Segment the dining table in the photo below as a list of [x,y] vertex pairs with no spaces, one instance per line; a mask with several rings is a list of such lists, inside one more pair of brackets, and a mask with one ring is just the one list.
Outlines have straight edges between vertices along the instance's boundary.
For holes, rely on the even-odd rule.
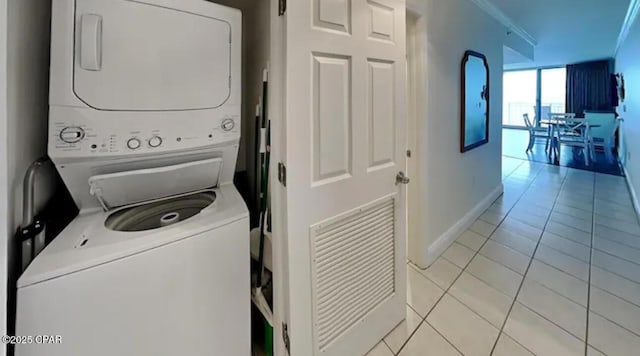
[[[567,113],[561,114],[551,114],[549,119],[540,120],[540,125],[546,125],[548,129],[548,134],[551,140],[550,148],[548,152],[549,157],[555,149],[556,151],[560,149],[559,145],[559,141],[560,127],[562,126],[573,125],[577,126],[585,120],[584,118],[576,118],[575,114]],[[588,124],[580,127],[588,130],[593,127],[600,127],[600,125],[594,124]]]

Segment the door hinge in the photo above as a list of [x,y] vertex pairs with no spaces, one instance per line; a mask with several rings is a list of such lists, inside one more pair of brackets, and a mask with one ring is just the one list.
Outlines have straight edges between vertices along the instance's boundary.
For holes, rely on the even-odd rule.
[[283,163],[279,162],[278,165],[278,179],[281,184],[286,187],[287,180],[287,176],[286,167]]
[[290,340],[288,330],[288,326],[287,324],[283,322],[282,325],[282,334],[283,340],[287,353],[290,354]]
[[279,16],[283,16],[285,14],[287,5],[287,0],[279,0]]

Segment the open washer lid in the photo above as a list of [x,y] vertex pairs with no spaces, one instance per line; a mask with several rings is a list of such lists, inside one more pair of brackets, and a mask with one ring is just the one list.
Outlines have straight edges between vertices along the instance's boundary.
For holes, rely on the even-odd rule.
[[121,172],[93,176],[89,178],[90,193],[98,199],[105,211],[127,205],[201,190],[217,186],[222,169],[223,162],[222,158],[209,159],[162,167]]

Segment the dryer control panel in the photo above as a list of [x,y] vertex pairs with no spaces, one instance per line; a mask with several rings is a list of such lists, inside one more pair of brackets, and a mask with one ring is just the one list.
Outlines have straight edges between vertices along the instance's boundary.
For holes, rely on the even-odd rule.
[[240,137],[241,118],[238,112],[220,112],[212,111],[176,113],[136,113],[127,118],[127,114],[110,112],[91,112],[91,117],[83,115],[86,109],[62,107],[52,107],[49,131],[49,154],[53,157],[76,158],[87,157],[100,157],[147,154],[188,150],[228,143],[237,143]]

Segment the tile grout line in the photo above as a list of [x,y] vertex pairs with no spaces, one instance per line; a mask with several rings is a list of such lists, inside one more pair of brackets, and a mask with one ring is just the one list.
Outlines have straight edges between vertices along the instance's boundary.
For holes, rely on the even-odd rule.
[[[568,213],[560,211],[555,211],[554,214],[559,215],[563,215],[569,218],[580,220],[587,222],[588,222],[587,219],[578,216],[572,215],[570,214],[572,213]],[[556,221],[555,219],[554,221]]]
[[[618,321],[612,320],[607,316],[603,315],[600,313],[595,311],[591,311],[591,313],[595,314],[611,323],[633,335],[637,337],[635,338],[640,338],[640,334],[638,334],[638,332],[631,330],[627,327],[623,325],[621,325]],[[640,308],[639,306],[633,305],[633,307],[638,308]],[[601,289],[605,293],[609,293],[606,291]],[[600,289],[596,286],[593,287],[599,289]],[[610,294],[614,296],[616,295]]]
[[[496,329],[497,330],[498,328],[489,320],[486,317],[479,314],[469,306],[463,301],[454,295],[449,293],[450,298],[454,299],[456,301],[462,305],[478,317],[488,323],[488,325]],[[469,275],[493,289],[495,290],[492,286],[483,281],[477,277],[469,273]],[[500,291],[496,290],[497,292],[505,296],[510,298],[510,296]]]
[[[527,309],[531,312],[536,314],[536,315],[554,325],[568,334],[582,341],[579,336],[576,335],[571,331],[551,320],[545,316],[540,314],[535,310],[531,307],[525,304],[521,303],[522,307]],[[554,294],[558,297],[566,300],[581,307],[585,308],[584,306],[569,298],[560,294],[552,289],[534,280],[532,281],[538,283],[540,287],[546,289],[550,292]],[[498,328],[494,325],[487,319],[484,316],[480,315],[468,306],[461,300],[454,295],[450,294],[450,297],[454,299],[464,306],[479,317],[487,322],[491,326],[496,329]],[[471,273],[467,272],[473,277],[477,279],[481,282],[487,285],[491,288],[496,289],[494,287],[488,284]],[[512,338],[514,342],[518,343],[520,345],[525,349],[532,353],[534,353],[516,340]],[[497,292],[510,298],[510,296],[500,291],[496,290]],[[502,334],[508,335],[503,332],[499,332],[498,337]],[[603,316],[602,317],[608,320],[610,320]],[[617,325],[619,325],[612,321],[611,322]],[[625,327],[620,326],[621,328]],[[632,331],[629,332],[633,333]]]
[[[564,256],[574,259],[583,263],[587,264],[590,262],[579,258],[566,252],[559,249],[555,246],[551,246],[543,241],[540,243],[546,248],[553,250],[558,253],[563,255]],[[588,246],[584,245],[562,237],[563,236],[555,235],[559,237],[557,238],[561,238],[564,240],[578,244],[582,245],[581,247],[583,246],[588,249]]]
[[[541,232],[537,243],[535,247],[528,265],[526,269],[517,291],[500,329],[499,335],[504,333],[504,329],[509,318],[516,303],[521,290],[525,280],[526,279],[531,266],[535,258],[535,255],[541,242],[542,237],[551,218],[551,213],[550,213],[546,223]],[[559,198],[561,192],[565,185],[568,176],[570,171],[567,170],[561,184],[557,194],[552,205],[551,212],[552,212]],[[499,337],[495,342],[491,350],[490,355],[493,355],[498,342]]]
[[[391,348],[384,339],[384,337],[382,341],[382,342],[386,348],[391,354],[395,356],[396,355]],[[366,354],[364,355],[366,356]]]
[[[640,285],[640,283],[634,280],[628,278],[608,269],[597,265],[593,265],[593,267],[598,268],[606,272],[626,281],[634,284],[635,285]],[[622,296],[609,292],[608,293],[613,295],[632,304],[636,305],[640,305],[635,302],[630,301],[626,299]],[[593,251],[596,252],[602,252],[598,250]],[[602,288],[596,286],[597,288],[602,289]],[[610,255],[610,256],[615,257],[615,256]]]
[[[618,227],[616,226],[610,226],[605,224],[599,223],[599,225],[603,226],[611,230],[613,230],[617,232],[622,233],[633,236],[635,238],[636,238],[640,239],[640,235],[636,233],[622,230]],[[616,221],[623,224],[635,225],[639,225],[637,224],[610,217],[608,217],[604,216],[608,219],[606,220]]]
[[[598,191],[597,178],[600,174],[597,172],[593,172],[594,179],[592,183],[594,188],[593,209],[591,212],[592,218],[592,230],[590,234],[591,240],[591,246],[588,246],[590,251],[589,256],[591,260],[593,253],[598,252],[611,256],[622,261],[628,262],[632,264],[638,264],[624,258],[608,252],[597,249],[593,246],[593,242],[596,237],[595,225],[598,223],[595,218],[597,214],[596,208],[597,192]],[[585,337],[585,354],[587,353],[590,346],[588,343],[588,317],[591,312],[590,308],[590,304],[588,304],[587,311],[587,327]],[[634,332],[612,320],[596,312],[592,312],[598,315],[632,334],[639,335]],[[589,261],[589,273],[588,294],[587,298],[590,302],[591,282],[591,270],[593,266]],[[640,283],[627,278],[605,268],[599,267],[606,271],[635,284],[640,284]],[[635,306],[635,304],[615,294],[612,294],[604,289],[603,291],[611,295],[629,303]],[[607,240],[624,246],[633,247],[617,241],[606,239]],[[615,228],[610,228],[612,229],[632,235],[635,235]],[[594,285],[593,287],[597,289],[601,289]],[[616,220],[614,217],[610,219]],[[513,341],[517,343],[517,339]],[[565,254],[561,251],[557,251],[559,252]],[[564,237],[559,235],[558,235],[560,237]],[[553,249],[550,245],[549,247]]]
[[[605,251],[601,249],[596,247],[592,247],[592,249],[599,253],[607,255],[624,262],[640,267],[640,261],[633,261],[621,256],[616,255],[611,252]],[[598,238],[606,240],[610,242],[617,243],[624,246],[626,248],[634,250],[640,250],[632,246],[630,246],[614,241],[602,237],[598,237]],[[623,278],[628,279],[635,282],[636,284],[640,284],[640,282],[632,280],[613,271],[608,271],[619,276]],[[607,268],[599,267],[605,270]]]
[[[614,227],[606,225],[601,223],[597,223],[597,224],[606,228],[610,230],[612,230],[616,232],[621,233],[632,236],[633,238],[640,239],[640,235],[636,233],[632,233],[625,231],[621,230],[617,227]],[[628,222],[606,216],[600,216],[610,220],[620,222],[620,223],[635,224],[635,223]]]
[[589,325],[591,290],[591,278],[592,266],[594,250],[594,242],[596,219],[596,209],[597,181],[597,174],[594,174],[593,185],[593,202],[592,223],[591,242],[589,258],[588,282],[587,285],[587,301],[586,316],[585,339],[585,356],[588,356],[589,340]]
[[[636,285],[640,285],[640,282],[631,279],[625,276],[618,274],[617,272],[598,265],[593,265],[593,267],[598,268],[619,278],[632,283]],[[617,258],[618,257],[606,253],[596,249],[594,249],[594,253],[596,252],[606,254],[612,257],[613,257]],[[628,262],[627,261],[619,258],[618,259],[624,262]],[[621,296],[615,295],[622,299],[625,299]],[[636,303],[631,302],[634,304]]]
[[[381,340],[394,356],[398,355],[402,350],[407,342],[411,339],[420,327],[424,321],[421,316],[412,306],[407,303],[405,303],[407,307],[411,309],[416,315],[420,316],[420,320],[421,320],[417,327],[413,330],[411,334],[407,339],[402,345],[396,354],[395,352],[394,352],[386,341],[385,339],[388,334]],[[389,332],[390,334],[393,330]]]
[[[537,311],[531,307],[523,303],[519,303],[522,307],[527,309],[533,314],[553,325],[559,329],[563,331],[569,335],[582,342],[586,342],[583,340],[579,338],[581,337],[576,335],[571,331],[569,330],[564,327],[559,325],[555,322],[551,320],[547,317],[543,315],[542,315]],[[581,305],[575,302],[576,301],[568,300],[575,304],[580,306],[584,308],[585,307]],[[543,284],[542,287],[546,288]],[[565,299],[567,299],[566,296]]]
[[[399,349],[395,355],[399,355],[409,342],[423,323],[427,324],[431,327],[448,343],[457,351],[461,354],[464,355],[461,351],[434,327],[426,320],[432,312],[457,281],[464,272],[473,259],[479,254],[479,252],[491,237],[487,237],[483,243],[474,254],[472,258],[471,258],[449,286],[445,289],[443,294],[438,299],[430,310],[426,314],[419,325],[411,334]],[[493,231],[492,234],[498,228],[521,199],[529,188],[530,188],[542,171],[542,168],[536,171],[535,176],[523,191],[513,205],[508,211]],[[502,195],[492,202],[492,206],[499,198],[504,197],[504,191]],[[469,308],[466,304],[462,303],[465,307]],[[499,332],[496,342],[499,338],[500,334]],[[430,279],[421,274],[425,278]],[[471,311],[477,315],[473,310]],[[459,235],[456,240],[459,238]]]
[[[464,355],[464,353],[460,350],[450,341],[443,335],[442,335],[440,331],[428,322],[425,318],[421,324],[426,324],[430,327],[446,342],[457,351],[460,355]],[[408,343],[408,339],[404,346],[403,347]],[[402,347],[399,352],[398,355],[402,349]],[[432,308],[435,308],[435,304],[434,307]]]
[[[538,262],[547,266],[551,269],[555,270],[575,279],[585,283],[588,283],[588,279],[586,280],[569,272],[565,270],[560,267],[550,264],[550,263],[540,259],[536,259],[536,262]],[[584,264],[589,265],[589,262],[585,262],[574,258],[561,252],[558,252],[564,256],[562,257],[572,258],[579,262]],[[544,246],[543,247],[547,248],[546,244],[540,243]]]
[[[507,269],[520,275],[524,276],[522,273],[509,266],[504,265],[504,263],[495,259],[480,252],[480,255],[488,260],[493,262],[499,264]],[[507,249],[511,250],[511,252],[521,255],[527,258],[531,258],[533,256],[528,256],[507,246],[502,245],[499,243],[495,241],[490,241],[492,242],[499,245],[504,248]],[[469,274],[473,275],[472,273],[468,272]],[[476,276],[476,278],[480,279],[480,278]],[[486,239],[489,240],[491,239]]]
[[[599,250],[593,247],[593,241],[596,235],[595,226],[597,222],[594,216],[598,215],[596,209],[597,192],[598,190],[596,181],[599,174],[600,173],[594,172],[594,180],[593,184],[594,188],[593,209],[591,213],[592,215],[592,230],[590,235],[591,239],[591,246],[589,246],[590,256],[590,260],[593,253],[597,251],[599,252],[627,262],[635,264],[633,261],[630,261],[605,251]],[[587,353],[590,346],[588,343],[588,316],[591,311],[589,305],[586,309],[587,315],[587,326],[585,336],[585,353]],[[639,335],[633,331],[602,315],[596,312],[592,312],[598,315],[632,334]],[[589,273],[588,294],[587,299],[590,300],[591,290],[591,263],[589,263]],[[620,275],[603,267],[603,270],[607,271],[619,277],[627,280],[636,284],[640,284],[637,282]],[[612,294],[605,290],[602,290],[606,293],[608,293],[615,297],[619,298],[635,306],[635,304],[619,296]],[[627,246],[625,244],[607,239],[607,240]],[[524,347],[523,345],[514,340],[515,342]],[[599,289],[596,285],[592,287]],[[551,323],[555,324],[555,323],[547,319]],[[565,253],[558,250],[559,253]],[[531,310],[537,314],[538,313],[529,308]],[[565,238],[563,236],[557,235],[560,237]],[[615,229],[617,231],[623,231]],[[634,234],[628,233],[628,234],[632,235]],[[566,331],[571,334],[569,331],[565,330]],[[549,247],[553,249],[550,245]]]
[[[551,221],[553,222],[561,225],[568,228],[576,230],[583,233],[587,233],[591,234],[591,232],[589,231],[582,230],[582,229],[568,224],[562,221],[552,220]],[[593,221],[592,224],[593,226]],[[578,219],[577,217],[576,219]]]
[[[608,226],[597,221],[597,225],[601,228],[607,229],[609,233],[610,234],[602,234],[604,235],[615,234],[619,234],[626,235],[626,237],[637,240],[640,240],[640,236],[638,233],[625,231],[615,227]],[[613,218],[607,217],[606,218],[610,220],[614,220]],[[632,223],[628,223],[629,225],[634,224]]]
[[[525,304],[521,303],[523,307],[528,309],[539,317],[545,320],[554,325],[560,329],[573,336],[581,341],[587,341],[581,340],[580,336],[575,335],[569,330],[558,324],[554,321],[541,314],[537,311]],[[558,267],[552,265],[542,260],[536,259],[536,262],[543,264],[549,267],[576,279],[577,279],[586,284],[589,282],[582,279],[567,272]],[[541,287],[546,289],[560,297],[565,299],[568,301],[586,309],[586,307],[579,303],[568,297],[558,293],[558,292],[535,280],[532,280],[536,283],[540,284]],[[571,256],[559,252],[567,257],[572,258]],[[580,260],[583,263],[587,264],[588,263]],[[546,246],[542,241],[541,244]]]

